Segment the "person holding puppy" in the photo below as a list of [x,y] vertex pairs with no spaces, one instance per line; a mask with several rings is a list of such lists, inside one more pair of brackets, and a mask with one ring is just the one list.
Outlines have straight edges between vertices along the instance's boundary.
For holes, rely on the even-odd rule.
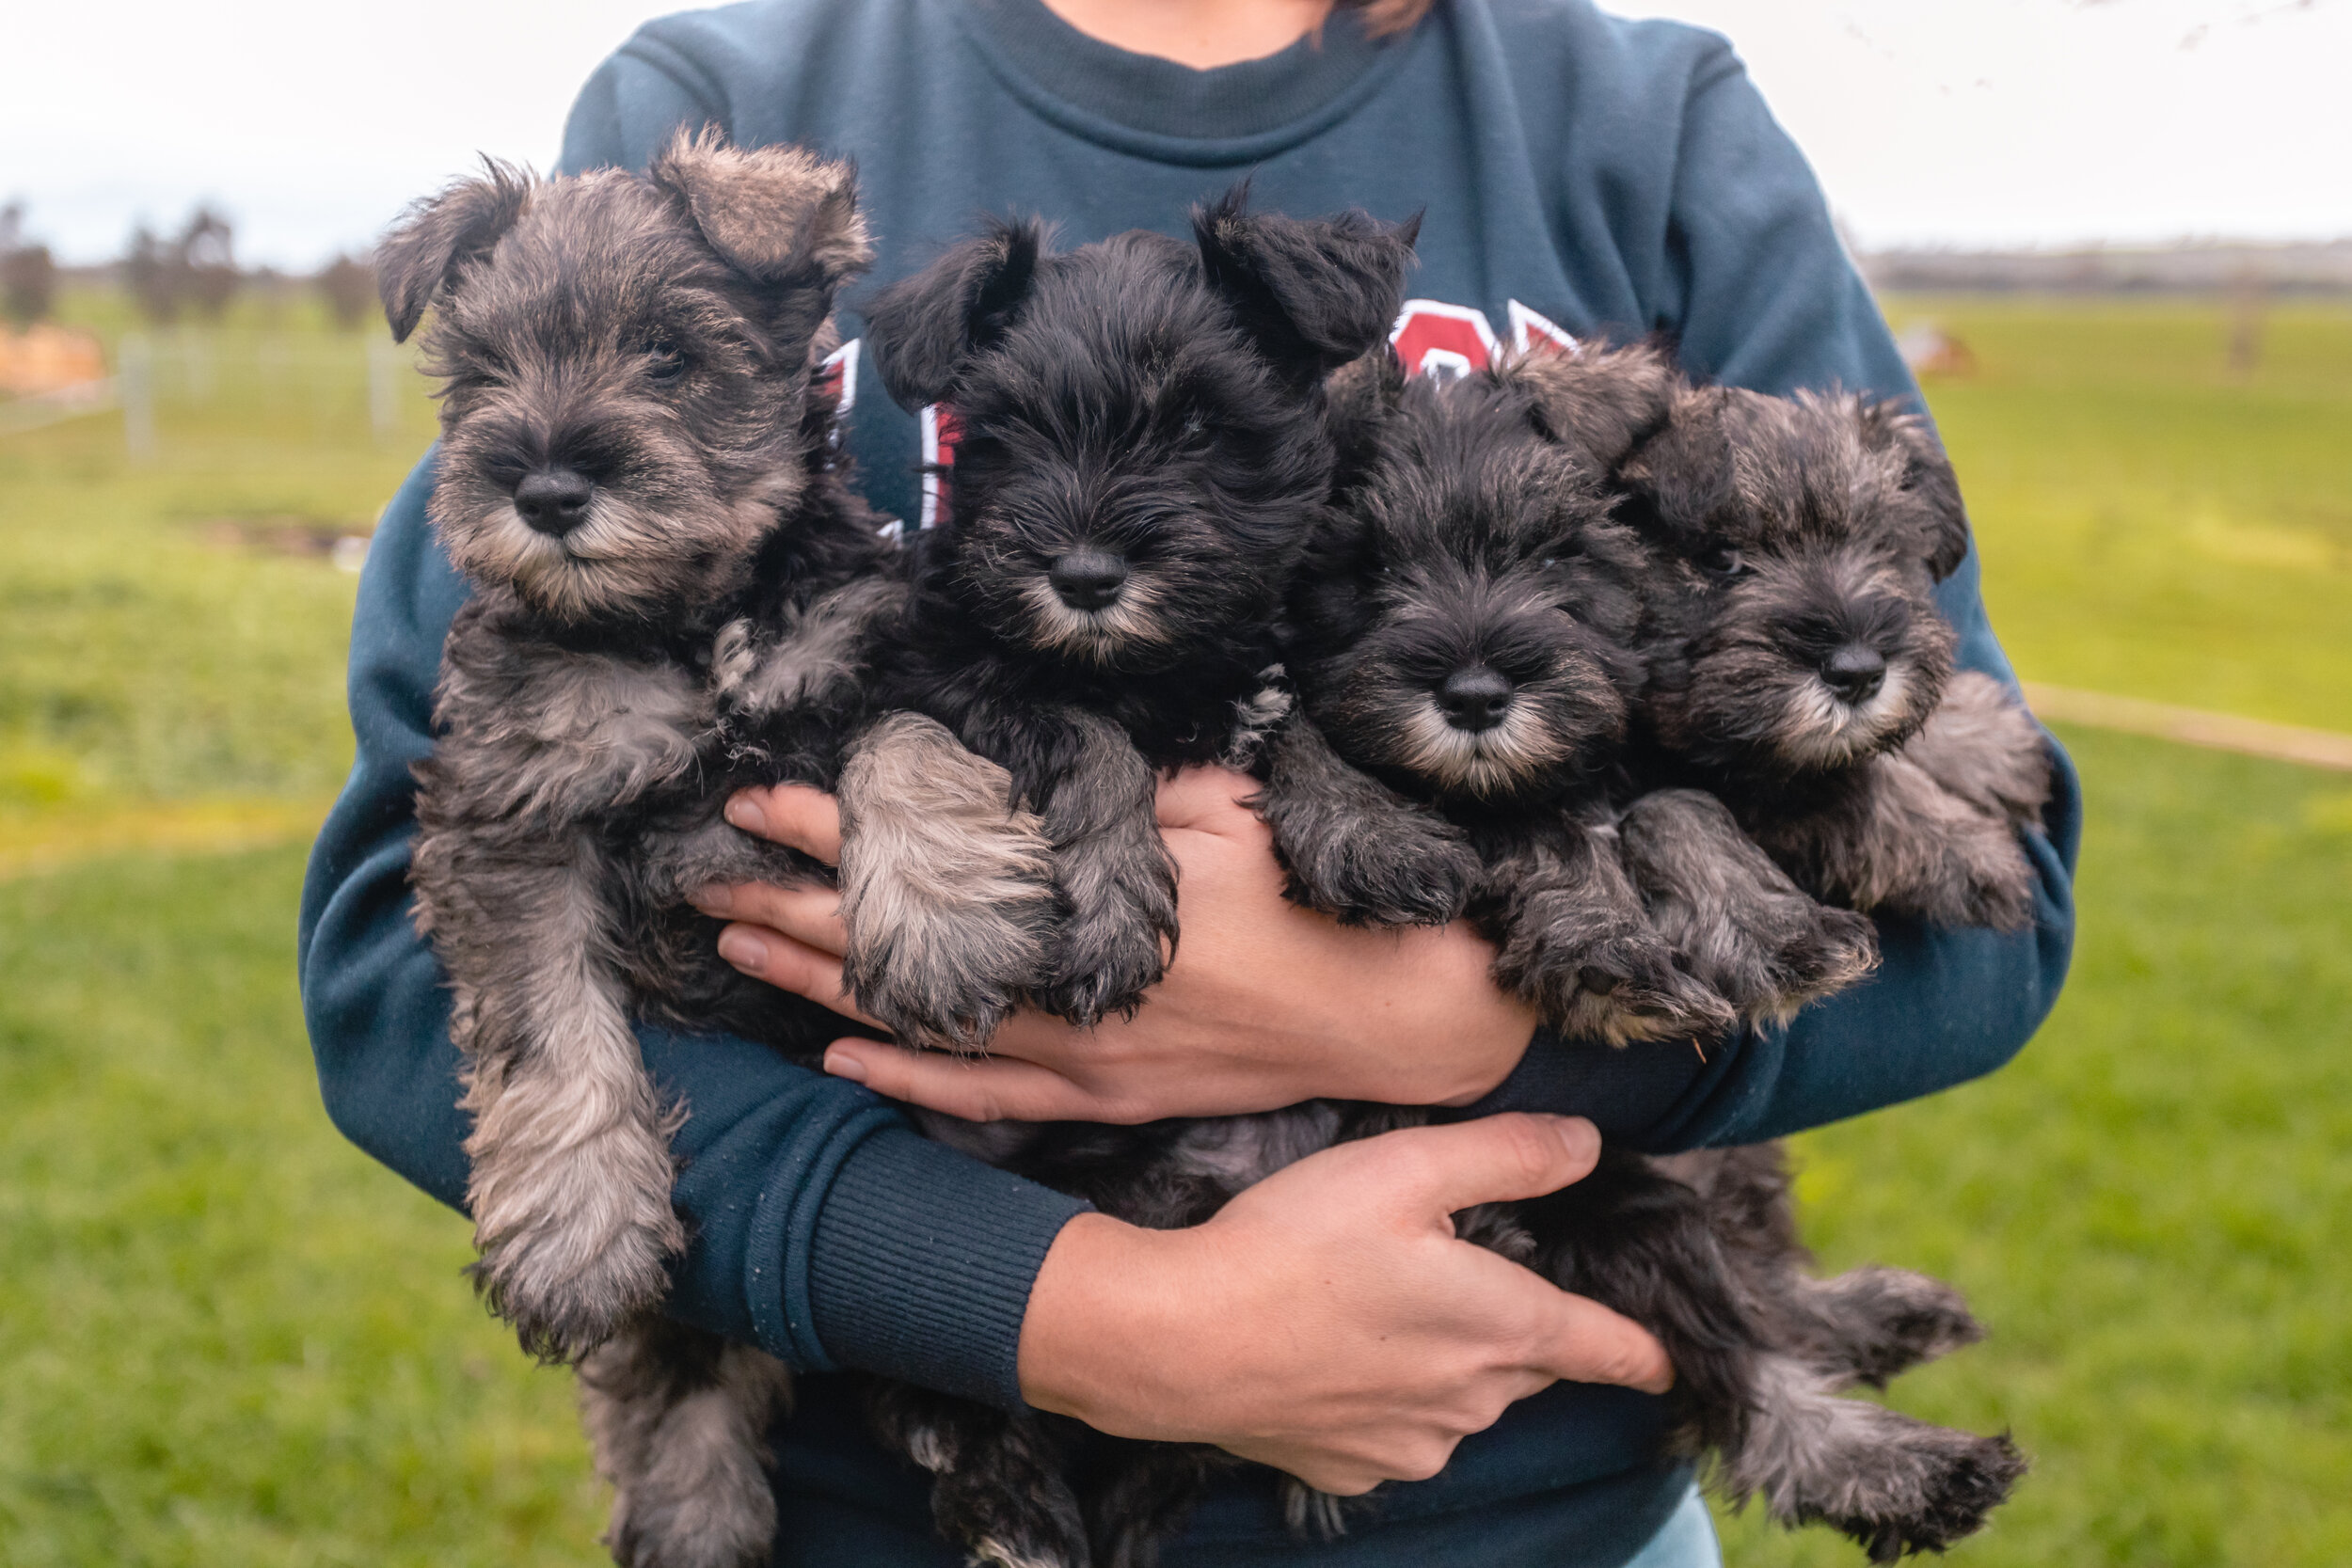
[[[2033,926],[2020,935],[1883,922],[1882,975],[1777,1030],[1744,1031],[1708,1053],[1556,1040],[1486,977],[1490,950],[1466,927],[1392,933],[1344,928],[1294,906],[1237,776],[1196,769],[1163,785],[1160,826],[1180,868],[1184,943],[1136,1019],[1082,1034],[1041,1015],[1016,1018],[976,1067],[844,1037],[819,1077],[736,1041],[641,1033],[646,1065],[686,1108],[677,1199],[694,1236],[673,1274],[675,1316],[771,1350],[804,1372],[800,1408],[775,1437],[784,1563],[946,1565],[955,1556],[922,1526],[921,1486],[865,1436],[839,1371],[868,1370],[1009,1405],[1025,1402],[1123,1435],[1210,1442],[1349,1495],[1391,1481],[1336,1543],[1307,1546],[1285,1532],[1263,1472],[1235,1476],[1165,1550],[1165,1561],[1683,1565],[1715,1556],[1687,1470],[1655,1452],[1664,1357],[1638,1327],[1451,1236],[1455,1210],[1556,1189],[1590,1169],[1601,1135],[1652,1151],[1757,1140],[1932,1091],[2000,1066],[2055,1001],[2070,948],[2076,797],[2062,760],[2047,832],[2026,840],[2039,880]],[[856,161],[883,283],[913,271],[985,213],[1043,213],[1075,244],[1135,227],[1173,229],[1190,203],[1251,172],[1268,209],[1425,214],[1400,348],[1412,370],[1468,364],[1509,342],[1670,333],[1692,372],[1772,393],[1834,384],[1892,395],[1914,389],[1804,166],[1720,39],[1678,25],[1610,20],[1582,0],[766,0],[648,24],[590,80],[567,127],[563,167],[642,166],[677,126],[716,123],[743,145],[793,141]],[[429,457],[388,511],[363,581],[351,660],[358,765],[315,851],[304,905],[303,992],[329,1110],[354,1141],[452,1203],[466,1187],[447,992],[405,911],[412,763],[430,749],[429,694],[461,586],[424,527]],[[1317,1096],[1464,1107],[1465,1120],[1331,1149],[1284,1170],[1194,1231],[1140,1232],[920,1138],[878,1094],[971,1118],[1131,1120],[1264,1110]],[[831,895],[748,885],[717,892],[724,957],[748,974],[843,1008]],[[915,526],[925,519],[921,467],[944,458],[937,422],[892,407],[857,356],[856,292],[842,323],[850,437],[870,499]],[[823,796],[782,789],[739,799],[737,826],[830,859],[839,822]],[[1973,557],[1939,593],[1967,667],[2011,678],[1983,614]]]

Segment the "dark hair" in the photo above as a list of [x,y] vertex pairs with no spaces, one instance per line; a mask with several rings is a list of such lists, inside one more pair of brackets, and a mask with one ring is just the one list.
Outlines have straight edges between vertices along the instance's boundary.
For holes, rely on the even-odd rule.
[[1428,13],[1435,0],[1339,0],[1343,4],[1361,12],[1367,33],[1374,38],[1385,38],[1408,32]]

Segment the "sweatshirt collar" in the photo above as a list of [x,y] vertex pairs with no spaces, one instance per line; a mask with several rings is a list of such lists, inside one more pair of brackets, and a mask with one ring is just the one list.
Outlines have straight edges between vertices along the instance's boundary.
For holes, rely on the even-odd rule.
[[1084,34],[1057,16],[1040,0],[946,0],[1000,78],[1036,111],[1089,139],[1152,157],[1184,163],[1236,163],[1267,156],[1332,124],[1378,87],[1406,53],[1411,38],[1377,41],[1367,36],[1356,8],[1337,6],[1321,29],[1271,55],[1205,71],[1117,48]]

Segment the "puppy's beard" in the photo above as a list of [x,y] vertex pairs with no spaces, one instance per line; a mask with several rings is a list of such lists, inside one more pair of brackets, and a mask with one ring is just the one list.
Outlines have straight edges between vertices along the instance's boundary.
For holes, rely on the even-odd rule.
[[1171,639],[1170,627],[1155,613],[1158,593],[1146,579],[1131,578],[1115,602],[1100,610],[1083,610],[1068,605],[1042,577],[1023,587],[1017,601],[1022,615],[1024,639],[1036,648],[1101,666],[1113,666],[1136,650],[1163,648]]
[[559,536],[532,530],[511,503],[496,512],[477,536],[475,569],[507,577],[526,597],[557,616],[580,621],[613,611],[640,612],[660,605],[724,595],[748,569],[753,551],[776,515],[773,503],[753,497],[727,508],[654,513],[611,491],[598,490],[580,525]]
[[1820,678],[1807,674],[1789,692],[1776,748],[1786,761],[1803,769],[1840,768],[1878,752],[1909,726],[1913,674],[1907,663],[1890,663],[1879,690],[1864,703],[1851,704],[1837,696]]
[[1515,703],[1497,724],[1480,733],[1466,732],[1450,723],[1433,698],[1424,698],[1406,710],[1399,737],[1398,764],[1448,790],[1485,797],[1513,794],[1566,756],[1569,749],[1550,727],[1534,713],[1530,703]]

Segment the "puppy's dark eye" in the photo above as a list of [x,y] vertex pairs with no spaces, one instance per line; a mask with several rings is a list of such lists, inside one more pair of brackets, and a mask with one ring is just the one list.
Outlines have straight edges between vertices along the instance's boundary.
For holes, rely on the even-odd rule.
[[658,383],[673,383],[684,374],[688,367],[687,355],[675,344],[665,340],[657,340],[644,346],[648,378]]
[[1716,546],[1696,556],[1695,562],[1702,571],[1714,578],[1728,580],[1746,575],[1751,569],[1740,551],[1730,546]]

